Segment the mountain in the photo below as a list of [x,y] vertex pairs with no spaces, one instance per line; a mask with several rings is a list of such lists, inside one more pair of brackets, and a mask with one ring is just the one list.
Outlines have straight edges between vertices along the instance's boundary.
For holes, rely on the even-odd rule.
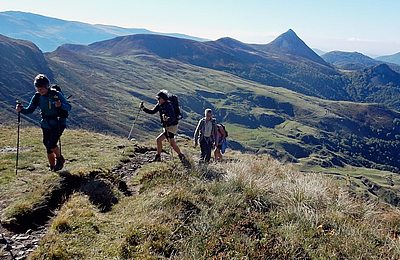
[[314,61],[315,62],[320,64],[327,65],[327,63],[317,54],[302,41],[292,29],[290,29],[278,37],[270,43],[265,45],[252,45],[256,48],[262,51],[267,52],[277,53],[284,54],[288,54]]
[[358,52],[349,52],[337,51],[333,51],[325,54],[321,56],[325,61],[337,68],[343,70],[362,70],[367,68],[376,66],[382,64],[386,64],[393,70],[400,73],[400,66],[394,63],[386,62],[377,60]]
[[[377,105],[335,102],[304,95],[285,89],[254,82],[226,72],[195,65],[194,62],[211,62],[203,56],[205,48],[214,66],[225,64],[228,59],[237,66],[243,61],[243,66],[247,66],[246,59],[264,59],[265,56],[255,57],[256,50],[240,42],[226,38],[218,41],[202,43],[169,37],[149,35],[134,35],[96,43],[87,46],[77,45],[67,45],[60,47],[54,52],[44,55],[55,81],[61,86],[67,95],[73,95],[71,101],[74,108],[69,121],[73,127],[113,133],[124,136],[129,131],[130,125],[135,118],[135,108],[140,101],[145,101],[147,106],[154,104],[154,93],[164,87],[179,96],[184,113],[181,129],[182,133],[192,136],[194,127],[206,106],[213,109],[217,118],[226,123],[230,133],[232,148],[272,154],[276,157],[310,166],[321,165],[325,167],[352,165],[399,171],[400,163],[396,158],[400,145],[400,141],[396,139],[399,133],[400,114]],[[25,104],[33,93],[33,89],[22,96],[18,96],[17,85],[10,85],[5,93],[4,102],[0,104],[2,113],[7,113],[6,122],[11,122],[15,120],[13,109],[16,98],[21,98]],[[145,139],[159,128],[158,118],[154,116],[141,115],[134,130],[134,136],[139,139]],[[25,48],[16,43],[15,48]],[[30,81],[33,77],[22,76]],[[24,121],[33,118],[24,116]],[[27,64],[31,56],[26,56]]]
[[390,63],[394,63],[395,64],[400,65],[400,52],[392,55],[390,55],[377,57],[376,60],[382,61]]
[[[161,34],[144,29],[124,28],[115,26],[103,25],[95,25],[79,22],[63,20],[30,13],[10,11],[0,12],[0,33],[9,37],[31,41],[37,45],[42,51],[46,52],[55,50],[60,45],[69,43],[82,44],[87,44],[116,37],[116,36],[136,34]],[[182,34],[173,33],[164,35],[170,35],[175,37],[186,38],[195,40],[204,41],[203,39]]]
[[[2,35],[0,35],[0,54],[1,58],[0,67],[0,100],[11,106],[11,105],[15,105],[15,100],[20,97],[27,97],[26,93],[32,92],[34,90],[33,83],[33,79],[39,72],[46,73],[51,78],[53,78],[53,73],[49,67],[46,59],[43,54],[36,45],[28,41],[12,39]],[[14,113],[8,109],[1,109],[0,114],[2,119],[7,118],[14,117]],[[10,98],[11,95],[16,98]]]
[[[228,39],[212,42],[202,43],[162,36],[144,35],[134,35],[96,43],[86,46],[66,45],[59,48],[54,52],[46,54],[46,59],[58,84],[62,86],[65,93],[73,95],[72,102],[74,109],[70,118],[72,126],[104,132],[126,135],[134,118],[134,109],[141,100],[146,101],[147,105],[154,103],[154,93],[163,87],[180,96],[185,118],[182,122],[181,131],[191,137],[195,124],[206,106],[213,109],[218,119],[226,123],[232,137],[231,145],[235,148],[273,154],[277,157],[311,166],[321,164],[326,167],[345,164],[395,170],[400,169],[399,161],[395,160],[400,144],[395,138],[398,134],[399,113],[373,105],[366,105],[344,102],[333,102],[302,95],[285,89],[259,84],[228,73],[193,65],[176,59],[178,52],[182,60],[196,57],[195,52],[208,48],[211,55],[224,55],[232,60],[239,57],[227,52],[221,54],[221,50],[234,49],[243,54],[248,47],[239,42]],[[133,135],[140,139],[146,138],[152,131],[156,131],[159,125],[157,117],[141,115]],[[10,105],[4,109],[11,113],[13,101],[17,97],[11,90],[6,98]],[[370,153],[371,149],[379,151],[378,155]],[[147,39],[158,39],[153,43]],[[206,60],[198,58],[198,62]],[[23,99],[25,103],[29,95]]]
[[[304,94],[333,99],[349,99],[344,89],[344,83],[339,72],[323,61],[319,63],[301,56],[288,55],[283,53],[268,53],[257,49],[252,45],[246,44],[230,38],[223,38],[216,41],[200,42],[156,35],[133,35],[120,37],[113,39],[92,44],[87,47],[64,46],[64,48],[80,48],[82,53],[89,52],[120,56],[140,53],[157,56],[166,59],[172,59],[189,64],[231,73],[246,79],[273,86],[281,86]],[[325,82],[322,88],[320,82]]]
[[348,91],[355,101],[370,102],[385,104],[386,106],[400,108],[400,74],[391,69],[387,64],[381,64],[363,70],[350,72],[347,74],[350,80],[350,84],[347,86]]
[[340,69],[349,70],[358,70],[373,66],[378,65],[382,63],[361,53],[357,52],[332,51],[332,52],[325,53],[322,57],[325,61]]
[[326,51],[322,51],[322,50],[316,48],[312,48],[313,51],[320,56],[325,55],[323,54],[328,53]]

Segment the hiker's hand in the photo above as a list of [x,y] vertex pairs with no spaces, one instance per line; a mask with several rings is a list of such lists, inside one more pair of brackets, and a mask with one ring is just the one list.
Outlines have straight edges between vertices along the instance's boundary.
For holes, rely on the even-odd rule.
[[61,106],[62,105],[60,100],[56,100],[55,102],[55,106],[56,108],[60,108]]
[[142,102],[140,102],[140,109],[143,109],[144,107],[144,103]]
[[167,122],[169,118],[170,117],[168,117],[164,114],[162,117],[164,122]]
[[18,103],[16,106],[16,110],[17,112],[21,112],[21,111],[23,108],[22,104]]

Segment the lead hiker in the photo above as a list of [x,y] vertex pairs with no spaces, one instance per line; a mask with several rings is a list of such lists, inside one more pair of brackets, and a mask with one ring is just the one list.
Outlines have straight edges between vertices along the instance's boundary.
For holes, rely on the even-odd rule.
[[199,120],[198,124],[195,131],[194,136],[195,147],[197,147],[199,141],[200,142],[201,154],[200,159],[200,163],[206,162],[207,163],[210,161],[212,149],[218,141],[218,138],[216,125],[216,121],[213,117],[212,110],[207,108],[204,113],[205,117]]
[[[161,161],[162,143],[166,138],[173,149],[178,155],[180,160],[183,162],[185,161],[185,157],[178,146],[175,139],[176,133],[177,135],[179,118],[178,119],[179,107],[176,103],[175,106],[178,106],[176,109],[170,100],[167,90],[161,90],[157,95],[157,103],[153,109],[149,109],[144,106],[143,102],[141,102],[140,106],[143,111],[149,114],[154,114],[159,112],[161,122],[163,126],[163,132],[158,135],[156,139],[157,147],[157,153],[155,157],[154,161]],[[171,96],[171,98],[174,97],[176,98],[176,96]]]
[[50,80],[43,74],[38,74],[34,80],[34,84],[36,91],[35,95],[31,98],[30,102],[25,109],[19,102],[16,107],[16,111],[25,114],[32,114],[38,106],[41,111],[41,120],[40,122],[43,134],[43,143],[46,148],[50,169],[52,171],[60,171],[64,166],[65,160],[61,153],[60,149],[57,144],[62,134],[66,127],[66,119],[71,108],[71,106],[62,93],[50,87]]

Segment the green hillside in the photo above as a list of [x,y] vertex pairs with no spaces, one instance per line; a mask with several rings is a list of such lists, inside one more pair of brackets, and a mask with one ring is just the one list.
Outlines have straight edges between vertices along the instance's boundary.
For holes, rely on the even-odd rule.
[[[335,102],[309,97],[280,88],[270,87],[241,79],[230,74],[193,66],[176,61],[143,54],[120,56],[103,55],[98,52],[85,54],[60,47],[59,50],[47,56],[50,65],[55,72],[55,78],[64,88],[67,93],[74,94],[74,115],[71,122],[87,129],[95,126],[98,131],[109,131],[123,135],[127,133],[141,99],[148,103],[155,103],[154,94],[160,89],[167,89],[180,97],[182,107],[185,112],[181,127],[182,133],[191,136],[197,121],[203,113],[204,108],[209,107],[214,109],[218,120],[227,123],[230,130],[232,143],[234,147],[260,152],[269,152],[278,157],[293,161],[307,157],[310,164],[318,164],[322,161],[325,166],[342,166],[346,164],[393,170],[397,170],[399,163],[396,159],[399,141],[396,137],[400,129],[399,122],[400,114],[374,105],[367,105],[344,102]],[[134,137],[141,139],[148,136],[148,132],[159,129],[158,117],[151,117],[141,114]]]
[[[231,134],[229,143],[233,148],[260,153],[268,153],[279,159],[300,163],[305,166],[340,167],[348,165],[386,170],[398,172],[400,163],[397,156],[400,143],[400,114],[377,105],[329,101],[303,95],[282,88],[272,87],[253,82],[228,73],[184,63],[173,58],[162,57],[142,48],[144,44],[137,41],[142,35],[117,39],[87,46],[68,45],[61,47],[55,52],[46,54],[44,59],[42,54],[36,49],[23,47],[27,43],[3,39],[22,53],[27,53],[24,57],[32,63],[37,59],[39,63],[63,89],[66,95],[72,95],[73,110],[70,117],[70,125],[73,127],[126,136],[137,113],[140,101],[145,101],[148,106],[155,103],[154,94],[161,89],[166,89],[179,96],[185,118],[181,121],[180,132],[191,137],[196,123],[202,115],[205,108],[209,107],[214,109],[218,121],[226,123]],[[17,89],[12,83],[8,88],[0,89],[4,99],[0,113],[5,123],[15,122],[16,116],[14,109],[15,99],[21,99],[26,103],[34,92],[30,84]],[[137,122],[133,137],[139,140],[153,139],[155,133],[161,129],[157,116],[150,116],[141,113]],[[225,39],[216,43],[231,49],[245,49],[251,47],[231,39]],[[32,72],[20,62],[14,66],[21,69],[21,78],[30,81]],[[18,52],[12,51],[3,66],[11,66],[18,57],[23,57]],[[387,72],[381,73],[377,70],[377,76],[370,79],[374,82],[388,80]],[[37,117],[23,117],[23,124],[30,124],[37,121]],[[173,39],[191,45],[191,41]],[[116,40],[121,45],[112,45]],[[41,68],[32,67],[40,72]],[[31,49],[36,51],[30,55]],[[355,88],[361,92],[363,88]]]
[[[66,170],[58,174],[45,171],[43,148],[40,143],[40,130],[36,128],[22,128],[21,168],[18,177],[13,172],[15,153],[11,149],[14,144],[15,130],[10,127],[2,127],[0,133],[0,152],[1,222],[0,232],[10,241],[24,245],[11,252],[26,254],[31,247],[18,241],[17,237],[37,238],[41,241],[30,255],[31,259],[143,259],[173,258],[179,259],[242,258],[258,259],[263,258],[283,259],[294,258],[316,259],[321,258],[355,258],[394,259],[400,256],[398,237],[400,218],[399,212],[376,200],[367,187],[357,186],[358,176],[341,177],[314,173],[301,173],[289,164],[283,164],[265,155],[259,156],[228,152],[225,163],[199,167],[194,164],[197,154],[185,139],[179,138],[179,143],[183,148],[193,166],[184,168],[178,160],[170,161],[168,155],[163,154],[164,162],[158,163],[148,162],[155,152],[147,145],[134,143],[115,137],[83,131],[69,130],[64,134],[64,154],[67,159]],[[390,177],[396,188],[400,181],[398,177],[382,171],[373,181],[381,183]],[[0,256],[6,257],[10,254],[2,248]],[[370,200],[366,200],[365,193],[371,193]],[[49,217],[49,226],[43,226]],[[30,233],[24,233],[30,227]]]

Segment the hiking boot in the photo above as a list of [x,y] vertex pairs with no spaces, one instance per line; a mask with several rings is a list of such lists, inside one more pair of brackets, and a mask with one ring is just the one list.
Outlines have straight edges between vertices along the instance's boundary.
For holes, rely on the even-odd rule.
[[62,169],[63,169],[65,161],[64,157],[61,154],[61,156],[56,158],[56,165],[54,167],[54,171],[58,171]]
[[161,155],[160,154],[156,154],[155,158],[154,158],[153,162],[161,162]]
[[181,162],[185,162],[186,160],[186,159],[185,155],[181,153],[181,154],[178,155],[179,158]]

